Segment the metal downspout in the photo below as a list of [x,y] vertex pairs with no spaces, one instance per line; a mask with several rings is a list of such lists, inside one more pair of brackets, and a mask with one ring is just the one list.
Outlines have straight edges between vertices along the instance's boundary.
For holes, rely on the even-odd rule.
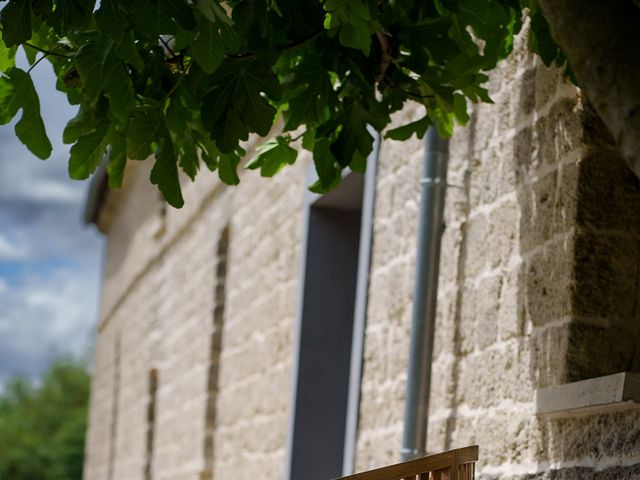
[[425,137],[425,146],[421,192],[416,259],[416,275],[413,300],[412,321],[405,402],[403,442],[400,454],[403,462],[425,455],[426,449],[430,386],[436,310],[441,238],[444,226],[444,210],[448,157],[448,141],[440,138],[435,127],[431,127]]

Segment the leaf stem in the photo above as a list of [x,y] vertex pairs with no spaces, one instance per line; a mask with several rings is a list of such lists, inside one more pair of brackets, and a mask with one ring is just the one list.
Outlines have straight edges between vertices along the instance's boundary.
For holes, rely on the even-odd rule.
[[46,58],[49,54],[45,53],[38,59],[33,63],[27,71],[27,74],[29,74],[40,62]]
[[306,130],[297,136],[293,138],[290,139],[290,142],[294,142],[298,140],[304,136],[308,131],[308,129],[306,129]]
[[71,55],[67,55],[58,53],[48,50],[42,48],[32,44],[28,42],[24,42],[23,45],[31,48],[47,55],[50,55],[62,58],[71,58]]
[[174,58],[178,56],[173,52],[173,51],[169,45],[168,42],[166,42],[162,36],[161,34],[159,37],[159,38],[161,42],[163,45]]
[[275,48],[278,50],[285,51],[290,50],[302,45],[318,36],[318,35],[324,31],[324,29],[320,29],[313,32],[308,36],[302,39],[288,44],[278,45]]

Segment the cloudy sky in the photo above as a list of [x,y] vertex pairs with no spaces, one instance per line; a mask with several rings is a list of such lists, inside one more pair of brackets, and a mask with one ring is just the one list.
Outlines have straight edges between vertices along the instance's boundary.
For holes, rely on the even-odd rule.
[[67,174],[68,146],[62,144],[61,136],[65,124],[74,114],[74,109],[67,104],[64,96],[55,90],[53,72],[47,61],[39,63],[32,73],[41,101],[41,111],[53,148],[53,155],[46,161],[37,160],[15,137],[13,126],[20,113],[11,125],[0,126],[0,388],[7,378],[18,373],[36,378],[53,358],[62,355],[89,356],[97,317],[99,288],[104,240],[94,228],[83,224],[82,215],[88,182],[69,181]]

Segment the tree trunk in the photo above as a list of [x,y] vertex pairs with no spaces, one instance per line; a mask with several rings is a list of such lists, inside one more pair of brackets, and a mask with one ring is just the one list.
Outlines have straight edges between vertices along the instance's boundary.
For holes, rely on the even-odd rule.
[[640,177],[640,11],[632,0],[539,0],[555,40],[563,50],[582,89],[615,139],[622,155],[635,173]]

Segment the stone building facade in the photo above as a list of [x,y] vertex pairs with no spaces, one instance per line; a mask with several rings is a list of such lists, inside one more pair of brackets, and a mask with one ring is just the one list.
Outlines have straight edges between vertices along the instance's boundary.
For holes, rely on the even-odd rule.
[[[540,388],[640,369],[640,184],[615,153],[602,126],[578,92],[557,70],[546,68],[522,46],[492,74],[490,89],[494,103],[474,106],[468,127],[457,129],[450,143],[449,186],[446,197],[427,449],[432,452],[474,444],[480,445],[477,479],[640,479],[640,415],[633,409],[551,417],[536,414],[535,393]],[[108,237],[86,452],[85,480],[281,479],[293,476],[295,414],[300,408],[301,337],[299,321],[306,293],[300,281],[309,269],[310,235],[307,185],[310,159],[304,152],[298,162],[268,181],[251,172],[242,175],[240,186],[229,188],[205,173],[194,183],[184,181],[185,207],[181,210],[167,209],[148,179],[149,162],[135,163],[128,169],[124,189],[107,193],[95,214],[95,222]],[[415,263],[419,187],[423,143],[414,138],[404,143],[382,140],[377,155],[367,275],[360,375],[357,383],[356,422],[349,462],[358,471],[397,462],[402,428]],[[396,120],[421,114],[408,106]]]

